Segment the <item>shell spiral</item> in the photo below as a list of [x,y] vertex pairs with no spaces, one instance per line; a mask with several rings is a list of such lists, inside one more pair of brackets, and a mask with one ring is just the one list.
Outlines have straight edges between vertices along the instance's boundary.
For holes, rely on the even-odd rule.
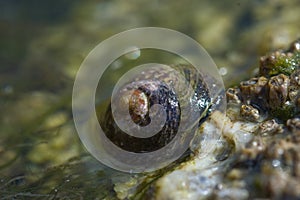
[[192,137],[199,126],[209,114],[212,102],[207,84],[205,83],[201,74],[193,67],[189,65],[180,65],[174,66],[158,65],[151,67],[146,67],[134,72],[130,72],[132,77],[120,83],[115,90],[110,103],[103,116],[98,118],[100,125],[105,133],[106,137],[115,145],[124,150],[135,153],[145,153],[155,151],[169,144],[177,134],[181,134],[180,138]]
[[[102,42],[93,49],[81,65],[75,79],[72,96],[72,110],[76,129],[81,140],[88,151],[98,160],[105,165],[117,170],[134,173],[148,172],[160,169],[179,159],[189,148],[193,151],[200,151],[206,155],[211,152],[212,142],[218,141],[221,135],[219,130],[214,132],[207,132],[201,131],[208,127],[206,122],[199,131],[199,126],[211,112],[219,111],[224,112],[226,107],[224,85],[218,69],[212,59],[202,46],[190,37],[176,31],[157,27],[146,27],[126,31],[115,35]],[[180,65],[172,66],[160,64],[158,62],[189,63]],[[222,127],[222,123],[218,123],[218,127]],[[154,53],[153,50],[161,50]],[[147,63],[136,66],[140,63]],[[148,63],[153,61],[158,63]],[[140,56],[137,60],[136,55]]]

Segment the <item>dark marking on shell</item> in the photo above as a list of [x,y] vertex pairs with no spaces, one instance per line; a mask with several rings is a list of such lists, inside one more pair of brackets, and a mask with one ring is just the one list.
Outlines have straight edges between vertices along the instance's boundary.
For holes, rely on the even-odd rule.
[[[109,104],[104,117],[99,119],[100,124],[108,139],[122,149],[130,152],[139,153],[151,152],[159,149],[170,143],[177,134],[181,119],[182,119],[181,112],[182,105],[180,105],[179,97],[172,88],[164,82],[170,83],[174,77],[171,76],[168,71],[164,71],[158,68],[157,70],[157,74],[153,75],[154,71],[150,70],[137,77],[134,82],[128,84],[123,87],[123,91],[126,91],[135,88],[133,94],[126,93],[131,96],[129,98],[129,113],[133,122],[142,127],[151,123],[151,119],[149,116],[149,109],[155,104],[160,104],[165,108],[166,114],[166,122],[161,130],[153,136],[146,138],[135,137],[124,132],[120,129],[113,118],[111,107]],[[182,99],[185,101],[190,101],[195,111],[200,113],[207,112],[199,116],[198,122],[193,123],[196,127],[189,130],[195,131],[199,124],[209,115],[211,100],[207,86],[198,71],[191,66],[185,65],[181,65],[173,68],[182,74],[185,80],[178,81],[183,84],[192,86],[194,93],[189,99]],[[157,77],[162,80],[157,80]]]

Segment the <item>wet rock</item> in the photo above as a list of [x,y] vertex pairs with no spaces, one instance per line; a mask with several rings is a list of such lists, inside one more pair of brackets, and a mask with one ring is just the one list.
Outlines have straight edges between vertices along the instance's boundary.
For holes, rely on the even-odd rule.
[[[238,87],[229,88],[226,93],[228,103],[226,118],[215,117],[214,120],[226,119],[222,134],[225,139],[222,144],[226,141],[234,147],[230,154],[224,159],[218,159],[213,164],[206,161],[204,165],[208,167],[203,170],[199,170],[203,165],[204,159],[196,153],[191,163],[182,163],[181,168],[173,171],[172,174],[181,174],[180,180],[189,180],[193,175],[187,173],[192,169],[197,172],[193,176],[197,177],[209,173],[210,181],[204,182],[195,190],[188,187],[181,189],[178,185],[172,194],[158,192],[158,199],[170,198],[175,199],[185,198],[190,199],[249,199],[260,198],[283,199],[300,199],[300,131],[299,108],[299,65],[295,62],[299,46],[298,42],[294,42],[287,51],[277,51],[261,58],[260,71],[257,77],[251,78],[246,81],[242,81]],[[155,184],[159,191],[172,191],[172,188],[165,184],[166,179],[170,184],[174,179],[176,183],[178,180],[169,175],[165,175]],[[205,131],[212,131],[214,126],[211,126],[209,120],[203,124]],[[204,191],[200,189],[205,187],[208,194],[203,195],[198,191]],[[211,155],[205,158],[209,160]],[[202,165],[198,165],[194,163],[202,163]],[[220,152],[216,149],[214,153]],[[209,180],[206,175],[205,180]],[[211,115],[215,116],[215,112]],[[288,59],[284,61],[281,59]]]

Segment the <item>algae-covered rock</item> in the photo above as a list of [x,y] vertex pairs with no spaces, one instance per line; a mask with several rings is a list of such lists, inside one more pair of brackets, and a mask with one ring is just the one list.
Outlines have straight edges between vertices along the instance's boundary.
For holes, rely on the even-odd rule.
[[[286,64],[286,68],[291,67],[292,71],[284,74],[280,72],[266,76],[260,72],[256,78],[252,78],[248,81],[244,81],[238,86],[228,89],[227,95],[228,101],[227,116],[214,112],[209,119],[203,124],[205,131],[213,131],[217,126],[208,124],[215,124],[220,120],[225,120],[225,124],[222,130],[222,138],[213,152],[203,157],[201,151],[201,145],[188,162],[183,163],[176,169],[167,173],[153,184],[155,193],[147,196],[151,199],[245,199],[261,198],[282,199],[300,199],[300,177],[300,141],[298,92],[296,95],[290,93],[296,91],[289,89],[291,82],[295,83],[300,79],[297,75],[300,68],[299,62]],[[229,153],[225,159],[218,159],[219,152],[224,152],[224,148]],[[290,52],[291,56],[297,55],[298,51],[296,47]],[[265,66],[270,71],[275,71],[261,63],[262,72]],[[291,46],[297,46],[299,41],[294,41]],[[278,61],[274,58],[274,63],[281,62],[281,56]]]

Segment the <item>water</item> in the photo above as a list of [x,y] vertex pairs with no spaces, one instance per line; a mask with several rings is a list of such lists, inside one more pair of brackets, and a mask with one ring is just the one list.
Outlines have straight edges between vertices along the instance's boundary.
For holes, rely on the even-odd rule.
[[[103,166],[85,152],[74,128],[71,110],[71,94],[75,75],[81,63],[90,50],[100,42],[116,33],[135,27],[154,26],[170,28],[184,33],[193,38],[203,45],[219,67],[226,86],[234,84],[255,73],[254,69],[258,64],[258,56],[271,49],[282,47],[299,36],[300,4],[295,0],[286,2],[272,1],[254,1],[248,2],[227,0],[220,2],[188,0],[179,2],[171,1],[80,1],[38,1],[32,0],[24,2],[14,1],[0,1],[0,165],[0,199],[23,198],[60,198],[67,196],[79,199],[115,197],[112,187],[112,176],[126,176]],[[140,63],[150,60],[151,56],[143,57],[137,51],[127,57],[130,63]],[[114,67],[118,68],[125,63],[123,59],[114,62]],[[108,77],[106,83],[118,76]]]

